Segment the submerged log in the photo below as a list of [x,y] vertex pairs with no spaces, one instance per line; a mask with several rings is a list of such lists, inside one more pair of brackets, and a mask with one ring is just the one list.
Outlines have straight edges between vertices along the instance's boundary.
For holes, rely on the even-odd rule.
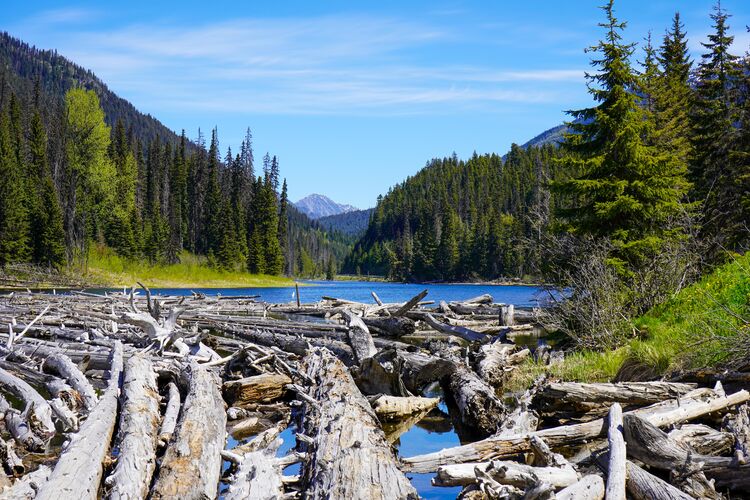
[[302,468],[302,482],[306,488],[306,497],[312,499],[351,499],[355,498],[418,499],[415,489],[397,466],[396,460],[385,438],[375,414],[367,401],[358,390],[345,366],[328,351],[315,348],[306,359],[306,374],[314,380],[310,396],[319,402],[317,407],[306,402],[302,426],[305,434],[311,438],[311,444]]
[[151,498],[156,499],[187,498],[215,498],[221,471],[221,452],[224,447],[226,419],[226,414],[217,375],[194,363],[189,363],[180,374],[187,393],[178,423],[177,430],[167,448],[161,463],[156,480],[151,491]]
[[155,374],[152,364],[148,358],[137,355],[129,358],[125,365],[122,395],[122,405],[117,442],[119,453],[114,471],[104,482],[110,487],[107,498],[118,499],[146,498],[156,463],[156,449],[159,420],[159,397]]
[[234,406],[241,407],[252,404],[272,402],[280,398],[283,394],[287,384],[291,384],[292,380],[286,375],[275,373],[266,373],[249,377],[238,380],[223,383],[223,394],[225,399],[230,406]]
[[[438,452],[404,458],[405,467],[412,472],[434,472],[438,466],[447,464],[477,461],[484,461],[495,458],[505,458],[530,450],[529,434],[524,433],[513,436],[494,436],[472,443],[442,450]],[[714,397],[706,401],[698,399],[686,398],[678,403],[674,401],[667,401],[626,413],[637,414],[659,427],[686,421],[742,403],[750,399],[750,394],[744,390],[722,397]],[[541,430],[533,433],[545,439],[550,446],[556,447],[574,444],[600,437],[606,436],[607,429],[604,418],[589,422]],[[705,391],[695,391],[696,395]]]
[[109,382],[102,396],[78,432],[72,435],[69,443],[62,453],[47,482],[42,485],[36,497],[41,500],[55,500],[59,498],[94,499],[98,498],[98,492],[103,473],[103,464],[111,441],[117,414],[117,408],[121,374],[123,369],[123,354],[122,345],[118,340],[113,348]]

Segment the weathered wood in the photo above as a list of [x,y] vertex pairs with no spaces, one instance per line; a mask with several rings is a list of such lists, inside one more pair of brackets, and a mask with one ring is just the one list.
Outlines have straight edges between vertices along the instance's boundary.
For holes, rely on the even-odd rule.
[[544,406],[556,407],[562,404],[579,404],[583,403],[604,404],[618,402],[624,405],[646,405],[682,396],[695,389],[697,384],[666,382],[655,382],[596,383],[557,382],[549,384],[538,393],[539,402]]
[[627,470],[627,491],[635,500],[691,500],[694,498],[659,478],[647,472],[630,461],[628,461],[626,466]]
[[181,405],[181,399],[179,390],[177,386],[174,382],[169,382],[167,386],[167,402],[165,411],[159,432],[158,443],[160,447],[164,446],[170,441],[175,429]]
[[686,424],[667,433],[671,439],[686,445],[697,453],[704,455],[722,455],[730,451],[734,445],[735,439],[731,433],[718,431],[704,424]]
[[221,452],[224,447],[226,419],[226,414],[217,375],[192,362],[185,366],[181,374],[187,393],[178,423],[177,430],[167,448],[161,462],[157,477],[151,491],[151,498],[156,499],[189,498],[216,498],[222,463]]
[[512,461],[498,461],[475,463],[469,463],[440,466],[437,471],[436,477],[431,481],[434,486],[466,486],[477,481],[476,469],[487,472],[491,464],[496,469],[504,468],[504,476],[501,480],[494,476],[496,480],[502,484],[508,484],[521,487],[528,485],[527,478],[534,475],[539,481],[548,483],[558,488],[569,486],[578,482],[579,476],[573,468],[545,467],[536,467]]
[[25,406],[25,416],[32,430],[45,440],[55,435],[56,431],[52,418],[52,409],[45,399],[32,387],[27,383],[4,369],[0,368],[0,388],[9,392],[24,402]]
[[44,465],[40,465],[37,469],[23,476],[14,482],[13,485],[0,492],[0,497],[4,500],[31,500],[37,497],[37,493],[41,487],[48,479],[51,473],[51,469]]
[[284,493],[284,489],[281,472],[275,461],[275,455],[283,440],[277,438],[262,449],[248,452],[243,455],[236,471],[231,478],[229,488],[224,496],[225,500],[243,500],[247,499],[268,500],[275,500],[281,498]]
[[599,475],[591,474],[585,476],[579,481],[557,492],[556,495],[556,500],[602,500],[605,496],[605,484],[603,479]]
[[501,326],[511,326],[515,325],[515,313],[513,304],[500,306],[499,322]]
[[499,342],[492,342],[492,343],[481,346],[479,352],[480,361],[476,365],[477,372],[481,378],[491,385],[497,387],[502,386],[509,371],[513,369],[512,366],[519,363],[529,355],[530,351],[526,349],[516,352],[518,347],[514,344],[507,344]]
[[613,403],[610,409],[608,420],[608,428],[609,458],[606,489],[605,496],[607,500],[625,500],[626,496],[626,446],[623,434],[623,416],[621,406],[617,403]]
[[748,404],[746,403],[739,407],[735,414],[726,416],[724,424],[725,428],[734,436],[734,457],[737,465],[746,465],[750,459],[750,416],[748,410]]
[[671,472],[672,482],[682,490],[694,497],[716,499],[720,498],[701,470],[703,466],[702,462],[709,459],[715,464],[729,461],[723,457],[713,457],[693,456],[690,449],[673,440],[665,433],[649,422],[635,415],[627,415],[623,421],[624,431],[628,445],[628,453],[633,457],[650,466]]
[[450,393],[459,411],[462,421],[480,435],[487,436],[495,433],[505,414],[504,406],[495,393],[493,389],[486,384],[470,369],[460,362],[455,362],[451,373],[443,383],[445,391]]
[[122,405],[117,442],[119,452],[115,468],[111,475],[106,478],[105,483],[109,488],[108,499],[124,499],[145,498],[156,466],[156,453],[157,435],[160,416],[159,411],[159,397],[155,374],[152,364],[147,357],[136,355],[128,359],[125,365],[122,394]]
[[61,377],[74,389],[79,393],[82,399],[85,410],[89,412],[96,406],[98,399],[93,387],[78,367],[73,363],[69,357],[61,353],[49,355],[42,364],[43,370],[47,372]]
[[0,464],[7,475],[14,476],[21,476],[25,471],[25,467],[22,461],[16,452],[13,441],[6,441],[0,438]]
[[415,330],[415,325],[414,321],[407,317],[365,317],[361,319],[370,329],[374,329],[378,334],[382,334],[394,337],[399,337],[413,334]]
[[428,294],[428,290],[426,289],[421,292],[412,298],[408,301],[395,312],[391,316],[397,317],[402,316],[412,309]]
[[460,337],[470,342],[487,340],[487,336],[465,327],[451,325],[437,321],[430,313],[424,313],[420,316],[428,325],[438,331]]
[[395,458],[384,436],[374,412],[367,401],[358,390],[345,366],[328,351],[314,348],[305,361],[305,371],[314,381],[310,395],[320,403],[317,407],[306,402],[302,426],[304,433],[312,438],[312,443],[302,467],[302,480],[308,499],[343,499],[350,500],[354,498],[411,499],[418,498],[416,491],[397,466]]
[[373,339],[367,326],[360,317],[345,308],[341,314],[345,319],[349,328],[348,335],[348,340],[354,354],[355,362],[359,364],[366,359],[373,357],[377,352]]
[[69,444],[62,453],[47,482],[42,485],[36,497],[40,500],[55,500],[59,498],[94,499],[98,498],[98,492],[103,473],[103,464],[111,441],[117,414],[117,407],[121,373],[123,369],[123,351],[121,342],[116,342],[112,352],[110,375],[105,391],[95,407],[81,426],[79,431],[71,436]]
[[395,396],[381,395],[372,400],[371,404],[376,414],[381,422],[397,420],[405,418],[413,414],[428,411],[437,406],[439,402],[439,398],[409,397],[399,397]]
[[[506,458],[529,450],[528,434],[524,433],[513,436],[493,436],[473,443],[442,450],[438,452],[404,458],[404,467],[413,472],[434,472],[438,466],[446,464],[488,460],[494,458]],[[713,397],[706,401],[687,397],[679,402],[667,401],[626,413],[636,414],[659,426],[664,426],[686,421],[742,403],[750,399],[750,394],[745,390],[723,397]],[[535,434],[544,438],[550,446],[555,447],[574,444],[606,435],[607,429],[604,419],[598,419],[594,421],[536,431]],[[703,390],[693,392],[703,394]]]
[[275,373],[264,373],[259,375],[248,377],[238,380],[223,383],[223,394],[225,399],[230,406],[242,407],[251,404],[272,402],[280,398],[283,394],[287,384],[291,384],[292,380],[287,375]]

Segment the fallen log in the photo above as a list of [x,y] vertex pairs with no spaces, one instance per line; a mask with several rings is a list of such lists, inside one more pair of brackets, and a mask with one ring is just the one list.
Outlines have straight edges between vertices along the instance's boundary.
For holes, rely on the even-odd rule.
[[468,463],[440,466],[437,471],[436,477],[431,481],[434,486],[466,486],[477,481],[476,469],[487,472],[491,465],[496,469],[504,468],[504,480],[495,479],[502,484],[509,484],[519,487],[528,485],[527,478],[534,475],[539,481],[547,483],[557,488],[562,488],[575,484],[580,479],[578,474],[573,468],[545,467],[536,467],[512,461],[496,461],[477,463]]
[[259,375],[248,377],[233,381],[223,383],[223,392],[224,398],[230,406],[242,407],[252,404],[273,402],[278,399],[284,394],[285,386],[293,382],[287,375],[275,373],[264,373]]
[[725,416],[724,427],[734,436],[734,458],[737,465],[746,465],[750,459],[750,417],[747,403],[739,407],[737,413]]
[[160,416],[159,411],[159,396],[155,373],[149,359],[143,356],[137,355],[129,358],[125,365],[122,394],[122,405],[117,442],[119,452],[115,468],[111,475],[106,478],[105,483],[109,487],[108,498],[117,499],[145,498],[156,466],[156,455],[157,435]]
[[557,492],[556,497],[557,500],[602,500],[605,496],[605,486],[604,481],[600,476],[593,474],[585,476],[579,481]]
[[400,470],[370,405],[358,390],[345,366],[328,351],[314,348],[305,360],[305,372],[314,382],[309,395],[319,402],[317,407],[303,401],[305,407],[301,428],[312,440],[303,463],[301,477],[308,499],[350,499],[354,498],[413,499],[419,498],[416,491],[409,481]]
[[0,438],[0,463],[6,475],[13,477],[14,476],[21,476],[25,471],[25,467],[22,461],[18,456],[15,450],[13,441],[6,441]]
[[275,500],[284,496],[284,487],[280,468],[276,465],[275,454],[282,443],[282,439],[276,438],[271,443],[264,446],[260,449],[254,449],[245,453],[241,458],[236,471],[232,476],[228,490],[224,496],[225,500],[243,500],[247,499],[268,500]]
[[347,336],[350,345],[354,354],[354,361],[359,364],[366,359],[373,357],[377,352],[373,339],[367,326],[360,317],[348,310],[344,309],[341,314],[345,319],[349,328]]
[[623,420],[622,409],[618,403],[614,403],[610,409],[608,423],[609,461],[608,465],[607,482],[605,495],[608,500],[625,500],[626,496],[626,449],[625,440],[623,434]]
[[439,402],[439,398],[428,398],[412,396],[410,397],[400,397],[394,396],[382,395],[374,398],[371,402],[373,409],[381,422],[397,420],[405,418],[416,413],[420,413],[431,410],[437,406]]
[[470,428],[482,436],[492,435],[497,431],[500,423],[505,415],[505,407],[496,395],[493,389],[486,384],[471,370],[461,362],[454,362],[452,370],[448,377],[443,380],[444,391],[450,394],[456,404],[462,421]]
[[[434,472],[441,465],[477,461],[485,461],[495,458],[507,458],[519,453],[529,451],[529,434],[525,433],[512,436],[494,436],[472,443],[442,450],[438,452],[404,458],[403,462],[406,469],[416,473]],[[750,399],[750,394],[744,390],[722,397],[714,397],[706,401],[687,397],[679,402],[667,401],[626,413],[637,414],[659,427],[686,421],[742,403]],[[552,447],[570,445],[600,437],[606,436],[607,429],[604,418],[589,422],[541,430],[533,433],[543,438]],[[705,394],[704,390],[696,390],[694,395]],[[713,391],[707,390],[711,395]]]
[[42,364],[43,370],[47,372],[61,377],[74,389],[79,393],[82,399],[84,408],[88,414],[91,410],[97,405],[98,399],[92,385],[78,367],[73,363],[69,357],[61,353],[49,355]]
[[414,321],[406,317],[400,316],[402,317],[365,317],[361,319],[370,329],[374,329],[377,333],[393,337],[399,337],[413,334],[415,330],[415,325]]
[[412,298],[404,304],[396,311],[391,316],[398,317],[402,316],[418,305],[421,300],[428,294],[428,290],[426,289],[421,292]]
[[[696,384],[665,382],[596,383],[557,382],[548,384],[537,394],[538,402],[544,408],[549,407],[554,408],[564,404],[578,405],[583,404],[609,404],[615,402],[630,406],[646,405],[683,396],[696,388]],[[584,409],[588,411],[588,406]]]
[[722,455],[731,450],[734,444],[735,440],[731,433],[718,431],[704,424],[685,424],[678,429],[674,429],[667,434],[670,438],[687,446],[698,454],[707,455]]
[[693,500],[693,497],[681,491],[668,483],[657,477],[652,475],[630,461],[627,461],[627,491],[635,500]]
[[25,406],[24,412],[30,427],[34,432],[44,439],[48,439],[55,435],[56,431],[52,418],[52,409],[45,399],[32,387],[27,383],[4,369],[0,368],[0,387],[24,402]]
[[71,436],[68,446],[64,449],[47,482],[42,485],[35,498],[42,500],[55,500],[59,498],[94,499],[98,498],[99,487],[103,473],[103,465],[111,441],[116,419],[120,378],[123,368],[123,352],[122,345],[118,340],[112,349],[110,375],[106,389],[95,407],[81,426],[79,431]]
[[159,432],[158,443],[160,447],[164,446],[170,441],[175,429],[181,405],[181,399],[179,390],[174,382],[169,382],[167,386],[167,402],[165,411]]
[[4,500],[31,500],[37,497],[37,493],[45,482],[47,481],[51,473],[51,469],[45,465],[40,465],[37,469],[21,477],[13,483],[13,485],[1,491],[0,496]]
[[423,313],[419,315],[429,326],[440,332],[458,336],[470,342],[487,340],[487,336],[465,327],[451,325],[437,321],[430,313]]
[[189,498],[214,498],[217,494],[222,462],[221,453],[224,447],[226,419],[226,414],[217,375],[194,363],[188,363],[180,374],[187,393],[180,416],[176,432],[168,445],[161,462],[157,477],[151,491],[151,499]]
[[512,370],[512,366],[521,362],[531,353],[527,348],[517,352],[517,346],[514,344],[507,344],[499,342],[492,342],[492,343],[481,346],[479,352],[480,359],[476,366],[477,372],[482,379],[492,386],[498,387],[502,386],[509,371]]

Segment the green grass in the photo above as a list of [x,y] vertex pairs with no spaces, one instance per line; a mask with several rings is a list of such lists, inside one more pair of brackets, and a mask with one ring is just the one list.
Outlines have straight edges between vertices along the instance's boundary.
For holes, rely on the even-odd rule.
[[657,378],[667,373],[685,369],[721,367],[744,356],[737,349],[747,345],[750,337],[750,252],[740,256],[733,256],[730,262],[718,268],[698,282],[683,290],[676,296],[633,321],[639,338],[616,350],[605,352],[582,351],[568,355],[562,363],[546,368],[530,360],[518,369],[510,382],[509,390],[518,389],[525,386],[538,375],[546,371],[551,375],[563,380],[592,382],[613,380],[618,373],[626,379],[642,379]]
[[149,287],[192,288],[228,288],[251,287],[280,287],[293,286],[294,282],[290,278],[267,275],[255,275],[237,271],[224,271],[208,266],[205,258],[184,252],[181,256],[181,263],[171,265],[150,265],[146,262],[124,259],[109,249],[98,247],[89,252],[87,278],[91,281],[102,285],[115,287],[130,286],[139,281]]

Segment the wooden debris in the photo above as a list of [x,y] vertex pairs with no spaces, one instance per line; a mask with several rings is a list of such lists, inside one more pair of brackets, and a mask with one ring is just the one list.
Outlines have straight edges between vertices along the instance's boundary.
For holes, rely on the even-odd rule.
[[235,406],[240,407],[252,404],[273,402],[278,399],[283,395],[286,385],[291,384],[292,380],[287,375],[275,373],[266,373],[223,383],[223,390],[224,398],[230,406]]

